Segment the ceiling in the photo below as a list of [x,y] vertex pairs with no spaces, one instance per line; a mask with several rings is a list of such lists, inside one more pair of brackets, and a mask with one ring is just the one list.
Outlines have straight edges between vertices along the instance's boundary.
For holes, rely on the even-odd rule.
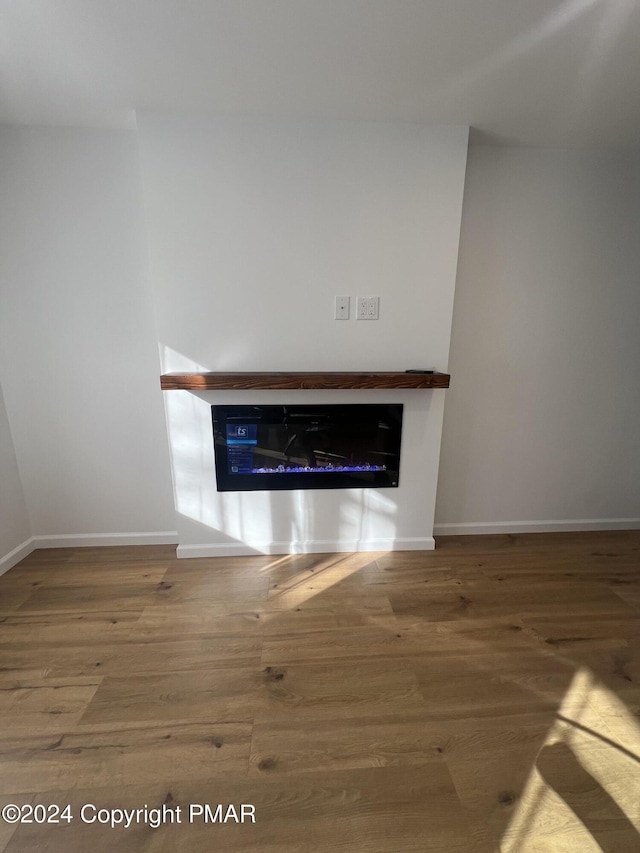
[[470,124],[475,142],[541,146],[640,148],[640,0],[0,0],[0,122],[66,125],[126,126],[135,121],[135,110],[180,113],[236,113]]

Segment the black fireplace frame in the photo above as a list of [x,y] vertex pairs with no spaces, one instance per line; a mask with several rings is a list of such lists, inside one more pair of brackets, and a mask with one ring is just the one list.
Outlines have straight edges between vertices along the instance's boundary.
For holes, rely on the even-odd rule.
[[[211,405],[217,488],[218,492],[363,488],[393,488],[398,487],[403,413],[403,404],[351,404],[263,405]],[[297,472],[289,470],[285,473],[231,473],[227,426],[235,424],[250,424],[287,430],[296,428],[305,432],[322,431],[324,435],[342,430],[341,441],[348,441],[350,435],[361,447],[373,441],[378,449],[365,450],[366,455],[385,463],[383,470],[348,470],[335,470],[325,466],[321,472],[312,468]]]

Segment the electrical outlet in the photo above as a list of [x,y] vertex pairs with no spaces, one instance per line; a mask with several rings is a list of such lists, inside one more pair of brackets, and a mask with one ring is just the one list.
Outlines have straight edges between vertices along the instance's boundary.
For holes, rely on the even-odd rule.
[[335,296],[335,306],[334,319],[339,320],[348,320],[350,312],[350,296]]
[[357,319],[362,320],[375,320],[379,319],[379,297],[375,296],[370,297],[357,297]]

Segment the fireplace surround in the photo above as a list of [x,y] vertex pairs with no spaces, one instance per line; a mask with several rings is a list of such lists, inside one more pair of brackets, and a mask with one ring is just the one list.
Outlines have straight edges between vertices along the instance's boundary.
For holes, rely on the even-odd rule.
[[[270,554],[434,549],[435,544],[432,532],[444,396],[440,390],[449,387],[450,377],[446,373],[383,372],[239,372],[165,373],[161,378],[166,403],[179,536],[178,557],[230,556],[257,553]],[[212,429],[212,405],[283,406],[329,404],[380,404],[402,404],[402,456],[397,487],[285,489],[219,492],[217,488]]]

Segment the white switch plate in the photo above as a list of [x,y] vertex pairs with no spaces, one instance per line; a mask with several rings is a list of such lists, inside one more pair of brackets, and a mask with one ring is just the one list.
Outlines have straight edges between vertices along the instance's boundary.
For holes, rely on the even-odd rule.
[[379,319],[379,296],[359,297],[357,299],[357,320],[375,320]]
[[339,320],[348,320],[350,313],[350,296],[335,296],[335,308],[334,319]]

